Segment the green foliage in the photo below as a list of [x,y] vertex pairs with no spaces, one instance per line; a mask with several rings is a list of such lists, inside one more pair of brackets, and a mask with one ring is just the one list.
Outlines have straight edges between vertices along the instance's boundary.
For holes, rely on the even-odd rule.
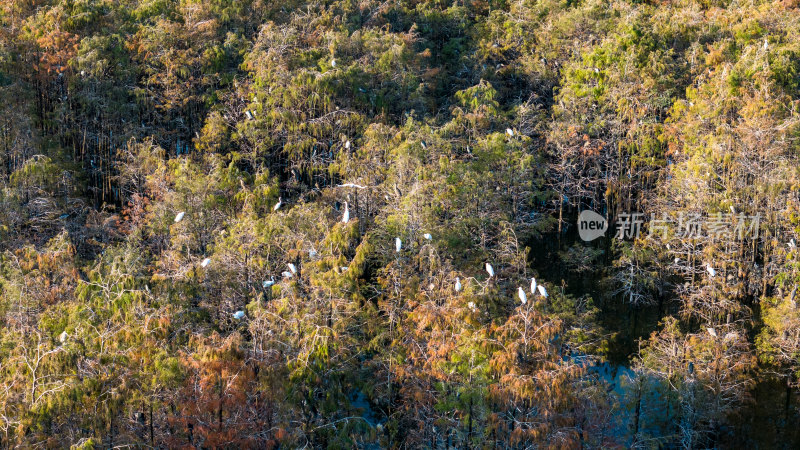
[[[0,3],[0,289],[0,440],[7,447],[332,448],[591,448],[789,446],[798,442],[789,425],[777,430],[772,442],[751,430],[797,422],[791,399],[800,383],[797,236],[800,227],[797,100],[800,84],[800,22],[791,3],[542,1],[532,2],[172,0],[13,0]],[[733,226],[739,213],[761,218],[758,237],[647,236],[614,240],[614,221],[630,211],[681,220],[699,212]],[[575,219],[586,208],[610,220],[606,237],[586,244],[576,236]],[[789,388],[778,408],[748,402],[785,394],[759,395],[778,380]],[[530,289],[533,276],[549,295]]]

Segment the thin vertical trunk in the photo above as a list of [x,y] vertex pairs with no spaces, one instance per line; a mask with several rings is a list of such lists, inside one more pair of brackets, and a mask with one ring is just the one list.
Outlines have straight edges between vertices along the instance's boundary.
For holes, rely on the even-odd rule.
[[562,228],[563,220],[563,204],[564,206],[563,197],[563,192],[561,192],[559,198],[559,208],[558,231],[558,247],[556,248],[560,249]]
[[637,385],[637,400],[635,409],[634,422],[634,428],[633,441],[635,444],[638,440],[638,436],[640,425],[641,404],[642,400],[642,396],[641,381],[638,387]]
[[785,428],[787,432],[793,427],[789,425],[789,420],[791,405],[791,400],[792,388],[791,384],[792,376],[790,375],[787,379],[786,385],[785,402],[784,415],[784,419],[786,426]]
[[114,417],[113,408],[109,407],[109,414],[110,418],[109,425],[109,448],[113,448],[114,446]]
[[153,405],[151,401],[150,404],[150,409],[149,414],[150,412],[149,423],[150,438],[151,446],[155,447],[154,446],[154,433],[153,412]]
[[471,445],[471,438],[473,431],[473,399],[474,398],[470,397],[469,408],[469,420],[467,440],[466,444],[466,448],[469,449],[471,448],[470,443]]
[[218,419],[218,432],[222,433],[223,404],[223,389],[222,380],[220,376],[219,392],[219,396]]

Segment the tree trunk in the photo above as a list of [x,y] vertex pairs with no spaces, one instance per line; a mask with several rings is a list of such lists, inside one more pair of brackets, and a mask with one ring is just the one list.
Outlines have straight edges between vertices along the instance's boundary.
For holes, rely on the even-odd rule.
[[[786,381],[785,407],[784,412],[785,430],[788,435],[788,432],[795,427],[790,426],[789,418],[790,418],[791,401],[792,387],[791,388],[792,375],[789,375]],[[788,443],[789,439],[786,440]]]
[[471,438],[473,430],[473,400],[471,396],[469,404],[469,420],[467,440],[466,444],[466,448],[469,449],[470,448]]
[[155,447],[154,446],[154,433],[153,412],[153,405],[151,401],[150,405],[149,418],[149,426],[150,438],[151,446]]

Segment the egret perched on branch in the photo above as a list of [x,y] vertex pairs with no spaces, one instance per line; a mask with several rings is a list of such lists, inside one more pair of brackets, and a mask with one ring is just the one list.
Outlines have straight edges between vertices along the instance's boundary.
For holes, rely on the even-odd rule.
[[288,263],[287,266],[290,270],[292,274],[296,274],[297,272],[296,266],[292,263]]
[[345,149],[348,150],[351,148],[351,143],[348,139],[345,144]]
[[332,67],[336,67],[336,62],[335,58],[332,58],[330,63]]
[[531,292],[534,296],[537,290],[537,283],[534,277],[531,280]]
[[707,331],[712,337],[716,338],[717,336],[717,334],[714,328],[708,327],[707,326]]
[[282,197],[279,197],[279,198],[278,202],[274,205],[273,210],[274,211],[275,211],[279,210],[282,205]]
[[206,267],[210,264],[211,260],[211,258],[206,258],[201,262],[200,266],[204,268]]
[[506,133],[511,137],[515,136],[514,135],[514,131],[510,128],[506,128]]
[[233,314],[233,318],[237,320],[242,320],[245,316],[245,315],[244,311],[240,310],[238,310]]
[[537,288],[540,295],[545,298],[548,298],[548,294],[544,286],[540,284]]
[[716,274],[715,268],[711,267],[710,263],[707,263],[706,265],[706,269],[708,273],[711,277],[714,277]]
[[430,233],[426,233],[422,236],[427,240],[432,240],[432,235]]
[[525,292],[522,287],[518,287],[518,295],[520,300],[523,305],[527,303],[527,297]]
[[264,280],[262,284],[263,288],[268,288],[275,284],[274,276],[272,276],[271,275],[270,280]]
[[456,279],[455,288],[455,292],[460,292],[462,289],[462,285],[460,281],[460,278],[457,277]]
[[176,223],[180,222],[183,218],[185,214],[185,212],[181,211],[175,216],[174,221]]
[[400,238],[396,236],[395,241],[395,250],[396,252],[400,252],[402,248],[402,242]]
[[490,278],[494,277],[495,273],[493,268],[491,264],[487,262],[485,265],[485,269],[487,273],[488,273]]
[[348,223],[350,218],[350,214],[349,209],[348,202],[345,201],[345,210],[342,219],[342,223]]
[[289,271],[283,271],[282,274],[283,278],[292,278],[293,274]]

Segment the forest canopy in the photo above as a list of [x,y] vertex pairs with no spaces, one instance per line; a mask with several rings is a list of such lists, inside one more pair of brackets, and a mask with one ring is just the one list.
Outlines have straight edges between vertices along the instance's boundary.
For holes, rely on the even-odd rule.
[[[3,0],[0,14],[0,448],[742,448],[800,448],[800,311],[796,292],[800,279],[800,12],[797,1],[437,0]],[[599,239],[588,239],[581,228],[585,217],[595,217]]]

